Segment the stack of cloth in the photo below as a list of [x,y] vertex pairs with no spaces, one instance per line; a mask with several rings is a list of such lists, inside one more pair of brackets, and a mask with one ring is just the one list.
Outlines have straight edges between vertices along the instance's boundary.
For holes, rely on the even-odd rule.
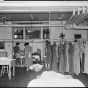
[[36,79],[34,79],[30,82],[29,82],[27,87],[85,87],[82,82],[77,79],[72,79],[74,78],[70,75],[65,75],[58,73],[57,73],[53,71],[44,71],[41,75],[41,76]]
[[36,72],[41,71],[44,65],[36,64],[34,64],[30,66],[30,69],[36,71]]

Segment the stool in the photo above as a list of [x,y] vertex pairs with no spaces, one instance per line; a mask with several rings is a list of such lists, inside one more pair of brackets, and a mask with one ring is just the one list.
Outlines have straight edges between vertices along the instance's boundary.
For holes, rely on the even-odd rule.
[[5,74],[3,73],[8,73],[8,77],[9,75],[9,66],[7,65],[3,65],[5,66],[2,66],[1,72],[1,76]]

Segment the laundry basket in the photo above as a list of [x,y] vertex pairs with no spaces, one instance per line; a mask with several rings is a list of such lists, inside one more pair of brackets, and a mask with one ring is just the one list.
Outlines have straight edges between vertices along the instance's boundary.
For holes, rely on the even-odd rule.
[[36,67],[34,67],[34,71],[38,72],[41,71],[42,68]]
[[43,66],[44,65],[35,65],[33,69],[35,72],[38,72],[42,70]]

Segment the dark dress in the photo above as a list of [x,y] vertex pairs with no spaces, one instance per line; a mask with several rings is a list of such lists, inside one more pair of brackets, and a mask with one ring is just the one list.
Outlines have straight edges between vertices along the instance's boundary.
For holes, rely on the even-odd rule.
[[61,42],[58,47],[59,60],[59,72],[63,74],[64,74],[64,63],[63,50],[63,44]]
[[57,71],[57,61],[56,48],[57,46],[55,42],[54,42],[52,46],[52,71],[58,72]]
[[69,57],[69,74],[74,75],[74,46],[70,41],[69,46],[69,51],[68,49]]
[[51,64],[52,56],[51,48],[52,46],[50,44],[46,46],[46,53],[45,51],[46,54],[47,59],[46,57],[46,63],[49,64]]
[[64,72],[66,72],[66,69],[67,65],[66,67],[67,63],[67,59],[66,50],[66,41],[63,45],[63,51],[64,63]]
[[20,47],[18,46],[14,46],[16,47],[13,47],[14,54],[13,59],[16,59],[16,53],[19,53],[20,49]]
[[13,46],[14,56],[13,54],[13,59],[16,59],[16,66],[18,62],[19,65],[20,63],[20,58],[15,56],[17,56],[17,52],[18,54],[20,50],[20,47],[19,46],[15,46],[14,48]]
[[84,48],[85,48],[83,45],[82,52],[82,60],[81,67],[81,71],[84,72],[84,68],[85,56]]

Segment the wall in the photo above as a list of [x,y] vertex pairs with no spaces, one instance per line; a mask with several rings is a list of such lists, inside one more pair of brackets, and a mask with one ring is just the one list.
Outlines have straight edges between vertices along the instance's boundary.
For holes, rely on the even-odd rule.
[[[87,30],[72,30],[74,29],[69,30],[65,30],[63,26],[63,32],[65,35],[65,39],[74,39],[74,34],[81,34],[82,36],[82,38],[87,38]],[[59,39],[59,36],[62,31],[62,27],[52,27],[50,28],[51,30],[51,39]],[[57,22],[56,24],[61,24],[61,22]],[[51,24],[55,24],[55,22],[51,22]],[[64,23],[65,23],[65,22],[64,21]]]
[[5,41],[5,51],[9,52],[8,53],[8,57],[11,58],[12,58],[12,28],[10,27],[0,27],[0,41]]
[[[5,49],[8,53],[8,57],[11,58],[12,58],[12,28],[10,27],[0,27],[0,41],[5,40]],[[33,52],[36,52],[38,47],[40,49],[41,49],[42,56],[45,55],[45,43],[41,41],[46,41],[47,40],[43,40],[42,37],[42,30],[41,32],[41,40],[40,39],[34,40],[32,41],[35,43],[33,43],[29,40],[21,40],[23,41],[19,40],[18,41],[20,42],[20,46],[23,51],[24,47],[24,43],[27,42],[31,42],[28,44],[31,44],[29,45],[33,47]],[[63,27],[63,32],[64,32],[66,36],[65,35],[65,39],[74,39],[74,34],[82,34],[82,38],[87,38],[88,37],[87,34],[87,30],[65,30]],[[50,27],[51,31],[50,29],[51,34],[50,38],[53,39],[57,39],[57,42],[59,40],[59,36],[62,31],[62,27]],[[50,23],[53,25],[61,25],[61,22],[56,22],[54,21]],[[43,28],[44,27],[41,27],[41,31]],[[16,42],[15,40],[14,44],[14,46]],[[65,23],[64,21],[63,23]]]

